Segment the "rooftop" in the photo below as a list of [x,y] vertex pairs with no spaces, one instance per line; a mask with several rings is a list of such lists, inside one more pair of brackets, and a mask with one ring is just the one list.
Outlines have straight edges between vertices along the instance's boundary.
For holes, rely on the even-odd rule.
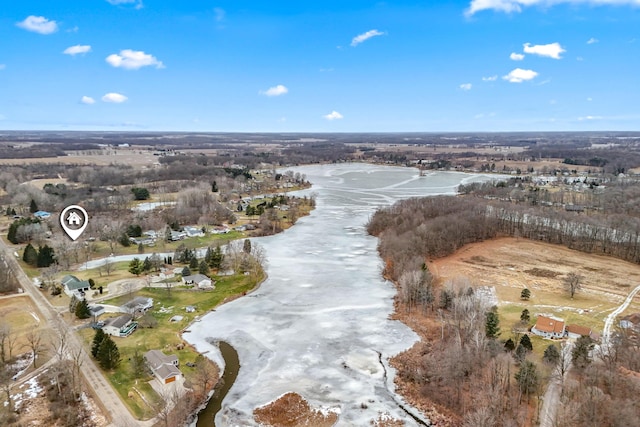
[[554,333],[561,334],[564,330],[564,320],[545,316],[538,316],[536,323],[535,328],[543,332]]

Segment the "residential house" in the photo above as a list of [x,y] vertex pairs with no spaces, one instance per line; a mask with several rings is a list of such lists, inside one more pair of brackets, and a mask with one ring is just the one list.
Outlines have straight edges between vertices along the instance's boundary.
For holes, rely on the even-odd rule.
[[564,338],[565,334],[565,324],[564,320],[557,318],[553,317],[549,317],[540,315],[537,319],[535,326],[532,327],[531,332],[537,335],[541,336],[545,338],[559,339]]
[[105,313],[105,309],[104,306],[98,305],[89,305],[89,310],[94,321],[100,316]]
[[129,314],[125,314],[120,316],[108,319],[102,329],[106,334],[118,337],[126,337],[130,335],[134,332],[137,327],[137,322],[133,322],[133,316]]
[[202,228],[187,226],[188,227],[184,227],[184,232],[186,233],[187,237],[202,237],[206,234],[202,231]]
[[84,299],[84,292],[89,291],[90,285],[88,281],[83,281],[72,275],[65,275],[61,280],[62,285],[65,293],[70,297],[76,296],[76,298]]
[[577,325],[567,325],[565,329],[566,334],[568,338],[578,339],[582,336],[591,336],[592,331],[589,327]]
[[144,314],[153,307],[153,298],[141,297],[137,297],[132,300],[124,304],[120,308],[121,312],[136,316]]
[[171,230],[170,235],[170,240],[173,241],[177,241],[185,239],[187,237],[187,233],[183,231],[179,232],[177,231]]
[[151,350],[144,354],[144,358],[147,365],[156,378],[163,384],[168,384],[175,381],[178,377],[182,375],[181,371],[178,369],[179,363],[177,355],[165,355],[161,350]]
[[189,285],[195,285],[199,287],[197,288],[204,289],[213,289],[213,283],[211,279],[205,275],[201,274],[194,274],[196,275],[183,276],[182,279],[183,283]]

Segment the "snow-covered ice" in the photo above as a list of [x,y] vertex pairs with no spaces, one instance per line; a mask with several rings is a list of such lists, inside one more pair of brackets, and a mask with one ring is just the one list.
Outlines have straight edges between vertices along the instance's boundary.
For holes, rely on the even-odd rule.
[[452,193],[462,181],[487,180],[487,176],[438,172],[420,178],[416,169],[398,168],[360,164],[344,164],[300,167],[294,170],[305,175],[315,186],[298,194],[316,194],[317,207],[310,216],[300,219],[296,226],[279,235],[253,240],[266,249],[268,278],[255,293],[223,305],[191,326],[184,338],[219,363],[220,353],[210,342],[214,340],[226,340],[238,351],[241,367],[238,377],[215,420],[217,426],[254,425],[252,409],[266,404],[289,392],[299,393],[314,407],[336,408],[340,414],[338,425],[367,425],[382,413],[405,421],[406,425],[417,425],[397,403],[403,400],[393,392],[393,370],[387,365],[390,357],[410,347],[419,337],[404,324],[388,319],[393,310],[394,286],[381,278],[382,263],[376,252],[377,239],[366,234],[365,224],[377,208],[407,197]]

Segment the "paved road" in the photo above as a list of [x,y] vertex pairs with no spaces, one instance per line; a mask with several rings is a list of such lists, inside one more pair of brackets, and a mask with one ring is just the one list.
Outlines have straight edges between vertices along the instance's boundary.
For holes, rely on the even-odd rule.
[[0,237],[0,250],[5,253],[5,257],[10,269],[15,275],[26,294],[30,295],[32,299],[46,321],[49,325],[58,325],[66,331],[68,338],[68,347],[70,353],[82,352],[82,371],[86,380],[86,384],[92,391],[94,396],[108,412],[107,416],[112,420],[112,427],[147,426],[152,425],[152,421],[140,422],[133,417],[92,359],[83,348],[83,346],[78,337],[70,327],[60,318],[60,314],[56,311],[42,294],[40,290],[34,286],[32,282],[26,275],[16,260],[12,251]]

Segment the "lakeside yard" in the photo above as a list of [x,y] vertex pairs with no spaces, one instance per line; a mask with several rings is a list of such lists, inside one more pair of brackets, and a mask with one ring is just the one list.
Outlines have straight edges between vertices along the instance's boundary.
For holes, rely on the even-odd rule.
[[[120,351],[121,363],[113,372],[107,372],[107,377],[124,402],[138,419],[149,419],[156,415],[158,409],[153,407],[161,402],[161,398],[147,382],[156,380],[150,375],[138,379],[134,378],[131,360],[136,352],[142,355],[150,350],[162,350],[166,355],[173,354],[178,356],[180,367],[187,384],[192,383],[196,375],[195,368],[187,366],[187,362],[195,363],[199,353],[181,338],[181,333],[188,333],[188,325],[227,300],[243,294],[254,288],[264,279],[263,275],[256,277],[240,274],[231,276],[219,277],[214,290],[205,291],[183,287],[175,287],[170,290],[159,288],[145,288],[131,294],[104,301],[105,304],[118,306],[137,296],[154,298],[154,306],[150,313],[158,324],[153,328],[139,328],[131,335],[125,338],[115,337],[114,340]],[[89,352],[95,332],[93,329],[87,328],[79,331]],[[188,306],[195,306],[195,312],[189,313],[184,309]],[[171,322],[171,318],[176,315],[183,316],[181,320]]]

